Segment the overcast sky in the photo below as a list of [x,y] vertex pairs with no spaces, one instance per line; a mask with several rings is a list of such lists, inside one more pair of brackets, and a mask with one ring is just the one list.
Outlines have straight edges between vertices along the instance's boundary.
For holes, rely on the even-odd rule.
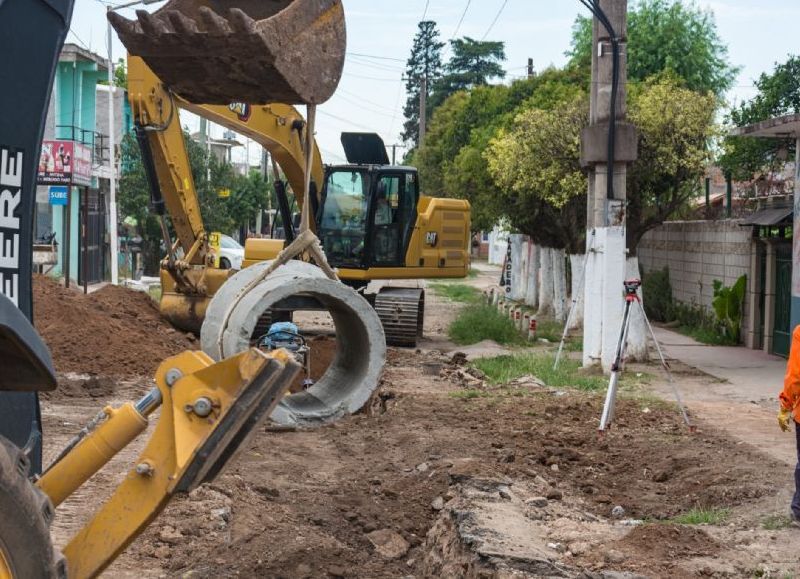
[[[344,161],[339,139],[340,132],[349,130],[378,132],[387,144],[400,143],[405,97],[401,76],[418,23],[423,17],[437,21],[443,41],[462,36],[505,42],[507,58],[505,65],[509,79],[524,75],[528,57],[533,58],[536,70],[565,64],[573,23],[577,15],[586,11],[576,0],[410,0],[388,2],[377,0],[344,0],[348,34],[348,54],[342,80],[333,98],[319,108],[316,137],[326,164]],[[697,4],[714,12],[721,38],[729,48],[730,62],[743,68],[727,99],[733,103],[754,95],[753,80],[792,53],[800,53],[796,31],[800,16],[800,2],[796,0],[699,0]],[[99,0],[77,0],[69,42],[79,43],[106,57],[106,3]],[[198,119],[184,113],[181,122],[196,131]],[[114,60],[124,53],[124,48],[114,35]],[[251,145],[249,154],[255,164],[261,156],[257,146]],[[132,18],[134,9],[124,9],[121,14]],[[216,127],[212,135],[220,137],[223,129]],[[164,4],[158,3],[147,7],[151,12]]]

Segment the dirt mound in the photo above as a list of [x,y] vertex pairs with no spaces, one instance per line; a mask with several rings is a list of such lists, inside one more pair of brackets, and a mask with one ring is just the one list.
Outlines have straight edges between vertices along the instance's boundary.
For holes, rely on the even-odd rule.
[[172,327],[161,319],[156,305],[148,295],[121,287],[109,286],[89,295],[66,289],[53,280],[44,276],[34,276],[34,316],[35,326],[51,350],[56,371],[63,373],[67,372],[121,378],[152,375],[163,359],[187,349],[197,349],[194,341]]
[[703,530],[695,527],[663,524],[640,525],[614,545],[625,554],[638,554],[645,555],[651,558],[667,561],[678,558],[716,555],[720,550],[720,545]]

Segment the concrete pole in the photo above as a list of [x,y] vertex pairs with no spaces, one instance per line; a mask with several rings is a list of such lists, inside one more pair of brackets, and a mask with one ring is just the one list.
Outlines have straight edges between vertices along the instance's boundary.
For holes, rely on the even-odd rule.
[[[625,276],[626,256],[625,214],[627,161],[631,159],[631,134],[618,134],[615,152],[626,151],[618,156],[613,168],[613,199],[608,198],[607,135],[610,116],[613,59],[611,40],[607,31],[598,20],[593,20],[592,80],[590,100],[590,126],[584,134],[581,154],[590,169],[587,206],[587,265],[585,288],[585,306],[583,362],[585,366],[601,364],[605,372],[610,372],[620,331],[624,306],[623,283]],[[620,40],[619,77],[616,107],[616,122],[624,121],[626,113],[627,44],[626,37],[627,0],[599,0],[599,5],[605,13]],[[588,246],[593,238],[593,248]]]
[[[116,171],[115,154],[116,142],[115,135],[114,84],[112,42],[112,26],[108,20],[107,40],[108,46],[108,84],[109,88],[108,99],[109,141],[109,164],[110,168],[109,185],[109,236],[111,260],[110,267],[112,285],[118,285],[119,281],[118,264],[118,221],[116,191]],[[110,6],[106,8],[110,12],[112,8]]]

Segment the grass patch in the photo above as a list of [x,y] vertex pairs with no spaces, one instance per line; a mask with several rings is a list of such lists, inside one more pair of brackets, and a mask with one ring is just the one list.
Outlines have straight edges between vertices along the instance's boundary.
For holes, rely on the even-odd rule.
[[477,269],[471,268],[468,271],[468,278],[473,279],[477,278],[479,276],[479,272]]
[[559,343],[561,339],[563,331],[563,325],[562,323],[550,320],[537,320],[537,324],[536,335],[537,339],[543,339],[553,343]]
[[602,375],[591,375],[582,370],[580,362],[563,358],[560,363],[558,369],[553,370],[554,356],[549,355],[525,353],[527,354],[509,355],[475,360],[474,365],[486,374],[488,380],[496,384],[505,383],[525,375],[534,375],[550,387],[557,388],[575,388],[588,391],[595,391],[605,389],[608,380]]
[[681,515],[679,515],[671,519],[670,522],[685,525],[718,525],[724,522],[730,514],[730,510],[725,508],[712,508],[708,509],[700,508],[695,508]]
[[736,345],[736,341],[720,333],[716,330],[708,327],[680,325],[674,329],[678,332],[692,338],[701,343],[709,345],[722,346],[727,346]]
[[154,285],[149,287],[147,292],[151,299],[159,305],[162,295],[162,289],[161,285]]
[[514,326],[510,319],[500,314],[495,307],[478,303],[473,303],[462,310],[449,327],[448,332],[450,339],[458,345],[470,345],[486,340],[491,340],[504,345],[520,345],[526,342]]
[[762,520],[762,527],[763,529],[772,531],[785,529],[790,527],[792,522],[790,517],[786,515],[771,515]]
[[481,301],[482,297],[482,293],[476,288],[465,284],[455,283],[447,284],[443,283],[430,284],[430,288],[434,290],[436,294],[449,299],[452,301],[471,304]]

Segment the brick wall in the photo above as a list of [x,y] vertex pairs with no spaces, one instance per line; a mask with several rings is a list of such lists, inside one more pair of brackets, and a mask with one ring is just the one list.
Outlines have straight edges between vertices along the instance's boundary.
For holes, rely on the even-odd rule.
[[[737,220],[717,221],[679,221],[666,223],[647,233],[642,240],[637,251],[643,273],[668,267],[673,291],[673,298],[684,303],[694,303],[710,308],[713,295],[713,282],[720,279],[726,287],[732,285],[739,277],[750,273],[751,253],[754,249],[751,226],[742,227]],[[748,291],[752,281],[748,279]]]

